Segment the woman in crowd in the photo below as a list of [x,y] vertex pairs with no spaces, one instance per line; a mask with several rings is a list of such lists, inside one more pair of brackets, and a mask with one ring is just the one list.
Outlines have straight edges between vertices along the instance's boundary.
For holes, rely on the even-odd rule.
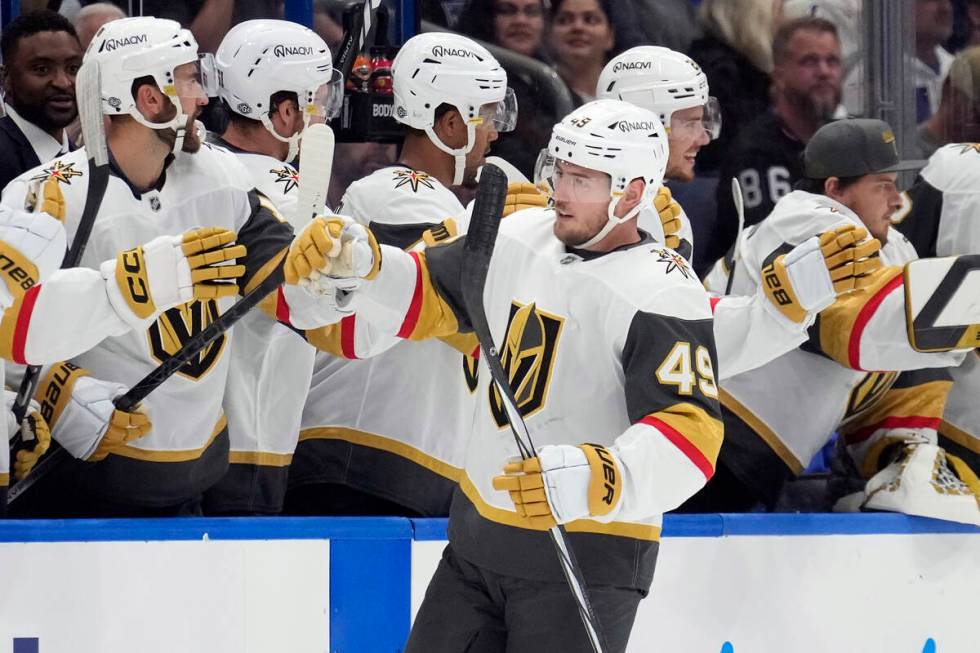
[[558,72],[575,96],[577,104],[583,104],[594,99],[594,95],[600,74],[605,64],[614,51],[616,43],[610,0],[557,0],[552,4],[549,48],[554,58]]

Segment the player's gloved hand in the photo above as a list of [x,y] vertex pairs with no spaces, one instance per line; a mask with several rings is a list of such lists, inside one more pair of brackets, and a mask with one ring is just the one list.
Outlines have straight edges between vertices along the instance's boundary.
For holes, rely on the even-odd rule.
[[802,323],[811,313],[815,313],[832,304],[840,294],[863,287],[868,276],[881,265],[876,255],[880,245],[876,239],[867,239],[868,233],[864,228],[845,225],[811,238],[792,249],[789,253],[776,257],[762,268],[762,289],[769,301],[784,317],[797,324]]
[[21,424],[17,424],[12,408],[15,402],[17,393],[6,389],[5,393],[8,439],[13,440],[16,435],[20,435],[17,445],[11,449],[11,458],[13,469],[14,479],[18,481],[26,477],[38,460],[49,449],[51,437],[47,423],[40,413],[40,407],[37,402],[32,400],[29,405],[27,414]]
[[116,409],[112,400],[128,391],[127,386],[94,378],[85,370],[66,363],[61,363],[52,368],[39,386],[36,395],[51,404],[50,425],[53,437],[76,458],[92,461],[100,461],[130,442],[147,434],[152,427],[149,417],[138,408],[133,412],[127,412]]
[[531,183],[521,182],[509,184],[502,214],[502,217],[506,217],[515,212],[529,208],[547,208],[549,200],[548,195],[542,192],[538,187]]
[[237,294],[239,290],[236,280],[245,274],[245,265],[234,264],[236,259],[246,257],[247,251],[245,245],[233,244],[237,236],[232,232],[215,226],[193,230],[179,236],[161,236],[140,247],[120,252],[116,260],[102,263],[101,272],[106,281],[109,298],[119,316],[136,329],[143,328],[162,311],[198,299],[215,299]]
[[373,233],[365,227],[344,216],[322,216],[313,220],[294,241],[287,255],[284,271],[286,284],[300,285],[313,295],[333,293],[339,290],[350,292],[358,287],[361,279],[373,279],[379,271],[381,262],[381,252]]
[[873,282],[872,274],[882,267],[879,255],[881,244],[877,239],[869,237],[867,229],[849,224],[824,233],[820,235],[820,246],[836,292],[842,294],[863,288]]
[[22,297],[27,290],[49,276],[60,267],[66,251],[66,233],[60,221],[64,213],[64,200],[57,182],[49,180],[35,190],[44,197],[39,203],[36,197],[30,204],[34,212],[21,211],[5,207],[0,210],[0,256],[10,261],[10,265],[0,266],[0,275],[4,282],[0,287],[0,309],[5,309]]
[[519,516],[528,519],[530,527],[544,529],[578,519],[604,517],[617,509],[622,493],[623,478],[620,465],[614,454],[601,445],[585,444],[579,446],[565,445],[544,446],[538,452],[538,456],[521,461],[508,462],[504,467],[504,475],[493,477],[493,489],[509,492]]
[[665,186],[661,186],[653,200],[654,206],[660,217],[667,247],[677,250],[680,246],[681,240],[678,234],[682,225],[680,218],[682,211],[680,206],[672,197],[670,190]]

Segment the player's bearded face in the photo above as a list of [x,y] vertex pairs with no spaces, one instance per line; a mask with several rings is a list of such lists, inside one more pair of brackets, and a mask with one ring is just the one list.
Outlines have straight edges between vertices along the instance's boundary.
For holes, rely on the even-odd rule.
[[896,186],[897,173],[880,173],[867,175],[845,188],[837,199],[843,204],[854,211],[865,225],[870,233],[884,245],[887,241],[888,231],[891,224],[891,217],[902,205],[901,195]]
[[607,213],[610,200],[610,179],[607,174],[558,160],[551,178],[552,194],[556,215],[553,230],[556,237],[566,245],[574,247],[586,242],[598,233],[608,220]]

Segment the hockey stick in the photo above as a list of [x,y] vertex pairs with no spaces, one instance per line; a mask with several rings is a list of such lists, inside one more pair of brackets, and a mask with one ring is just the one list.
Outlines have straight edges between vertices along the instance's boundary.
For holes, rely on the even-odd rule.
[[738,220],[738,229],[732,255],[732,264],[726,285],[725,296],[730,295],[735,277],[736,266],[740,253],[741,238],[743,233],[745,219],[744,212],[744,200],[740,185],[737,178],[733,177],[731,181],[731,189]]
[[381,0],[364,0],[362,11],[354,16],[348,32],[338,51],[335,61],[335,68],[340,71],[344,83],[350,74],[355,59],[362,49],[373,23],[374,15],[380,4]]
[[[123,395],[113,400],[117,409],[129,412],[151,392],[161,385],[185,363],[198,354],[214,340],[281,285],[284,279],[283,269],[281,264],[269,276],[210,324],[205,329],[183,345],[181,349],[142,379]],[[308,223],[313,216],[322,214],[332,168],[333,150],[333,133],[327,125],[317,124],[307,128],[303,135],[300,164],[301,168],[296,215],[297,222]]]
[[[85,148],[89,156],[89,181],[85,206],[71,245],[62,262],[62,269],[75,267],[79,265],[105,194],[109,176],[108,155],[103,122],[99,64],[93,58],[81,65],[76,77],[78,108]],[[12,409],[18,424],[22,423],[39,379],[41,366],[27,366]]]
[[[507,192],[507,177],[499,168],[491,164],[484,164],[464,245],[464,253],[461,274],[461,289],[469,320],[476,334],[493,381],[497,387],[522,458],[526,459],[537,456],[531,437],[517,407],[517,403],[493,340],[485,312],[483,296],[487,276]],[[559,561],[566,579],[578,606],[580,615],[595,653],[602,653],[604,646],[598,623],[589,601],[583,576],[574,554],[565,537],[563,526],[554,526],[549,531],[558,554]]]

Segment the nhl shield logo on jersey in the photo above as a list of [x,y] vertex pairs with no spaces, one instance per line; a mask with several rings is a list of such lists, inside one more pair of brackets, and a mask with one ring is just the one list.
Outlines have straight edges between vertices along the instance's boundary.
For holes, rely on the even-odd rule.
[[299,176],[298,172],[296,170],[288,168],[275,168],[268,171],[272,174],[276,176],[275,183],[280,183],[284,184],[283,194],[287,194],[292,190],[298,186]]
[[[539,310],[534,303],[527,305],[512,302],[508,327],[501,353],[501,361],[521,415],[525,417],[532,415],[543,407],[546,401],[558,343],[564,320],[559,317]],[[502,428],[508,425],[506,410],[495,385],[490,383],[489,394],[491,412],[498,426]]]
[[59,160],[54,160],[50,166],[46,168],[40,173],[31,178],[30,181],[40,181],[52,179],[70,186],[72,178],[84,176],[82,172],[74,168],[74,162],[65,163]]
[[[216,300],[195,301],[167,310],[148,330],[149,345],[152,356],[161,363],[169,359],[186,343],[207,328],[220,315]],[[177,373],[191,380],[198,380],[210,371],[220,356],[227,338],[222,334],[215,339],[199,354],[182,365]]]
[[658,255],[657,263],[658,262],[667,264],[666,273],[669,274],[674,271],[678,271],[686,278],[691,278],[691,272],[686,260],[680,255],[667,249],[656,249],[652,252]]
[[412,170],[396,170],[394,173],[395,185],[395,189],[408,185],[414,193],[418,191],[420,185],[430,189],[435,189],[428,174],[423,172]]

